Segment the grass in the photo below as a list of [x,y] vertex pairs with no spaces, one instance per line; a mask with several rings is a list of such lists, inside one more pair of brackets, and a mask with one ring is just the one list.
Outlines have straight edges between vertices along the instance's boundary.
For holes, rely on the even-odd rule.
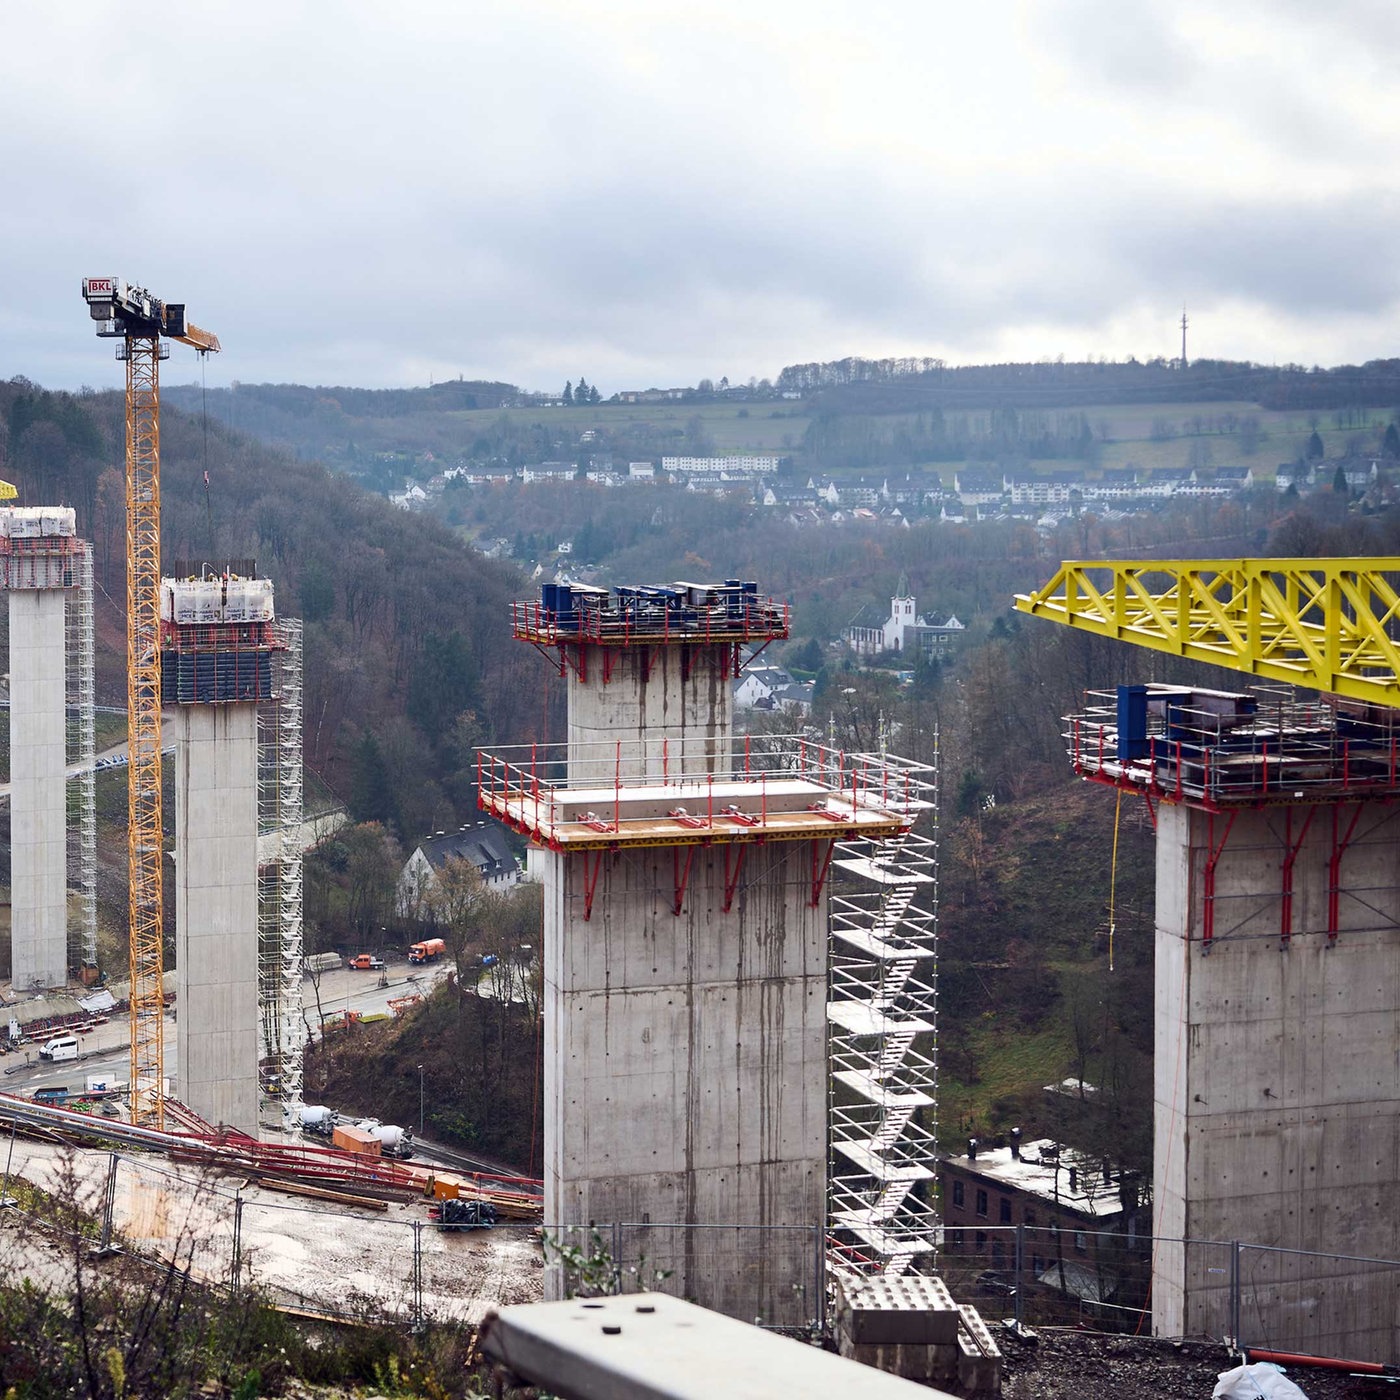
[[692,419],[699,418],[705,432],[713,440],[715,453],[784,452],[794,450],[800,443],[810,420],[801,403],[765,401],[748,404],[712,403],[676,403],[547,408],[541,407],[464,410],[442,416],[466,429],[481,429],[505,418],[519,427],[539,423],[570,433],[580,433],[591,428],[617,433],[637,428],[673,428],[684,431]]

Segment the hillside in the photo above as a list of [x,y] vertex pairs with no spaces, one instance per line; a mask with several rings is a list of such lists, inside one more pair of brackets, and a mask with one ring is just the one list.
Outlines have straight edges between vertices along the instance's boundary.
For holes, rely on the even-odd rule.
[[[162,436],[163,555],[166,560],[252,557],[275,582],[279,612],[304,618],[306,764],[364,816],[385,820],[406,840],[468,820],[474,812],[472,744],[485,739],[508,743],[543,733],[551,722],[545,703],[521,707],[517,697],[532,690],[535,658],[510,642],[507,602],[524,587],[515,568],[476,555],[443,525],[406,516],[346,479],[209,422],[166,408]],[[123,408],[118,394],[52,394],[19,379],[0,386],[0,470],[20,487],[22,503],[68,502],[77,507],[79,532],[93,539],[99,602],[99,699],[110,702],[124,696]]]

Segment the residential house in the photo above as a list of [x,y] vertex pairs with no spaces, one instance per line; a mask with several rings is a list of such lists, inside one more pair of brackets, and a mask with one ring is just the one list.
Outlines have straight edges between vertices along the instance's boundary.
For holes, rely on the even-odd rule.
[[1140,494],[1139,480],[1137,470],[1131,467],[1104,469],[1096,480],[1084,482],[1083,499],[1101,501],[1118,501],[1132,499]]
[[692,473],[713,474],[722,473],[731,476],[749,476],[776,473],[781,459],[775,455],[727,455],[706,457],[688,456],[663,456],[661,464],[662,470],[671,473],[688,474]]
[[1225,487],[1231,495],[1251,489],[1255,484],[1252,470],[1249,466],[1219,467],[1215,473],[1216,485]]
[[1196,471],[1191,468],[1159,468],[1153,470],[1149,478],[1140,483],[1140,493],[1145,496],[1158,497],[1168,497],[1180,494],[1187,494],[1196,482]]
[[794,684],[794,678],[779,666],[759,666],[747,667],[733,684],[733,701],[736,706],[742,708],[754,708],[762,701],[769,700],[783,688]]
[[572,481],[576,478],[578,469],[577,463],[570,462],[548,461],[533,467],[525,467],[522,472],[522,480],[526,483],[554,480]]
[[1004,478],[1000,472],[987,469],[962,469],[955,474],[955,491],[964,505],[998,504],[1005,493]]
[[519,866],[501,830],[496,824],[482,821],[452,833],[438,833],[418,845],[406,863],[397,883],[396,906],[400,915],[409,915],[416,912],[437,886],[442,869],[451,861],[466,861],[476,870],[484,885],[490,888],[504,888],[518,883],[521,877]]
[[1083,483],[1080,473],[1068,471],[1057,471],[1042,473],[1020,472],[1007,474],[1004,478],[1004,493],[1009,495],[1012,506],[1042,506],[1069,503],[1075,494],[1083,494]]

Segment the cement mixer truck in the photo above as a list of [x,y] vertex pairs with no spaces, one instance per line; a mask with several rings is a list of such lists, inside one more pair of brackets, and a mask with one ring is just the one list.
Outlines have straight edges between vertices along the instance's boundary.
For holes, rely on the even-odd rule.
[[406,1159],[413,1156],[413,1136],[411,1131],[391,1124],[383,1124],[375,1119],[365,1119],[354,1125],[360,1130],[371,1134],[379,1140],[381,1155],[388,1157]]
[[336,1114],[329,1107],[307,1104],[303,1104],[300,1113],[300,1125],[303,1132],[330,1139],[336,1122]]

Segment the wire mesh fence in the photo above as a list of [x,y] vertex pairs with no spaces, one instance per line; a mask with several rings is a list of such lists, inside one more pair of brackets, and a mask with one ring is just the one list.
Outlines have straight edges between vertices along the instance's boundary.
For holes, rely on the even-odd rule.
[[[249,1292],[315,1317],[412,1325],[479,1322],[491,1308],[557,1295],[665,1291],[758,1325],[817,1337],[827,1331],[830,1245],[821,1226],[690,1225],[623,1222],[557,1227],[502,1221],[490,1229],[450,1228],[425,1217],[424,1202],[392,1199],[352,1210],[339,1203],[276,1197],[187,1164],[123,1152],[77,1152],[51,1144],[19,1141],[0,1146],[0,1257],[7,1272],[61,1292],[113,1250],[175,1270],[200,1284],[236,1294]],[[1111,1332],[1212,1338],[1250,1348],[1396,1362],[1395,1318],[1400,1315],[1400,1260],[1294,1250],[1251,1243],[1169,1239],[1022,1225],[946,1230],[934,1267],[957,1302],[974,1304],[985,1318],[1033,1327],[1073,1325]],[[52,1245],[47,1256],[32,1247],[40,1237]]]

